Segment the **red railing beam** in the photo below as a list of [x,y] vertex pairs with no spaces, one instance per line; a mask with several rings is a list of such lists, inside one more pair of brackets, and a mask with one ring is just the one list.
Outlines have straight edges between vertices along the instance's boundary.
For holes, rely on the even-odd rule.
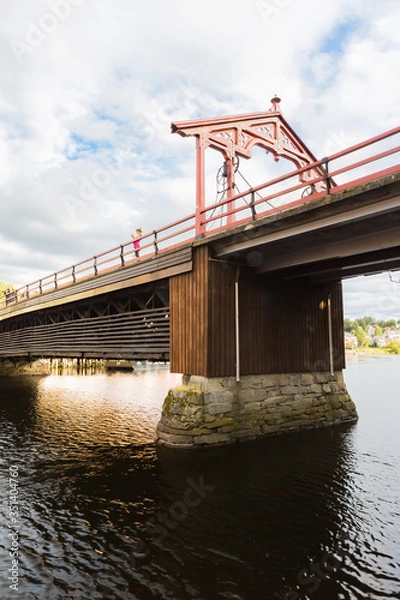
[[371,157],[366,158],[355,163],[341,168],[331,172],[329,177],[333,177],[348,171],[356,169],[376,161],[381,160],[386,157],[396,153],[396,152],[400,152],[400,146],[397,146],[396,148],[380,153]]
[[381,134],[349,147],[334,154],[329,156],[329,161],[337,160],[336,159],[347,155],[364,148],[368,146],[371,146],[376,143],[383,140],[383,139],[387,139],[399,133],[400,133],[400,126],[399,126]]

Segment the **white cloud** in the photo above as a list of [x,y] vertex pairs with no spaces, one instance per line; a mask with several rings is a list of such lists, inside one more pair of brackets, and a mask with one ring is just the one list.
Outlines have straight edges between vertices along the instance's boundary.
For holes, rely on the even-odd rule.
[[[170,121],[266,110],[274,93],[281,95],[284,115],[317,157],[397,126],[400,96],[398,84],[400,4],[395,0],[367,4],[362,0],[338,0],[322,5],[316,0],[202,0],[154,0],[150,3],[114,0],[0,0],[0,46],[2,53],[0,100],[0,229],[3,251],[0,266],[0,278],[19,285],[127,240],[138,223],[146,232],[194,211],[194,142],[170,135]],[[247,176],[262,177],[262,162],[255,166],[241,165]]]
[[345,315],[352,319],[364,316],[371,316],[377,319],[387,319],[393,317],[399,320],[400,310],[400,271],[391,273],[384,273],[377,275],[357,278],[349,280],[345,280],[343,283],[345,306]]

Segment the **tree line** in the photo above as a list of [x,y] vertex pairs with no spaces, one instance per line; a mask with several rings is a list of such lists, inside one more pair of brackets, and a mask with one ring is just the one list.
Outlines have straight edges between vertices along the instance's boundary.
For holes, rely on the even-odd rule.
[[5,291],[9,289],[12,290],[14,289],[14,286],[11,284],[7,284],[6,282],[2,281],[0,281],[0,295],[2,295]]
[[375,347],[382,346],[381,340],[385,337],[385,348],[390,352],[400,354],[400,339],[390,339],[392,335],[400,329],[400,321],[393,318],[388,320],[377,320],[370,316],[365,316],[352,320],[347,317],[344,321],[344,331],[350,333],[355,336],[359,347]]

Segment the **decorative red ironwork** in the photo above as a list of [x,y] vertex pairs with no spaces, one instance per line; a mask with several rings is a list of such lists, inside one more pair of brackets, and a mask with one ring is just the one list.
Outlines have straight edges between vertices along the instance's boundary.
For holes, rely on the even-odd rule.
[[[400,172],[399,152],[400,126],[387,132],[344,150],[320,161],[314,161],[285,175],[210,206],[199,208],[195,213],[147,234],[141,238],[141,259],[134,258],[132,241],[123,244],[10,292],[5,296],[0,297],[0,309],[3,315],[12,316],[13,309],[32,297],[50,292],[63,287],[73,286],[82,281],[97,277],[106,273],[131,266],[140,260],[192,243],[199,230],[209,235],[231,228],[233,220],[229,218],[235,216],[235,226],[265,217],[275,212],[286,210],[294,206],[311,202],[331,192],[338,192],[389,175]],[[213,214],[214,208],[225,206],[225,221],[216,229],[210,228],[222,216]],[[305,174],[314,173],[311,185]],[[317,191],[317,184],[323,187],[323,191]]]
[[[229,224],[234,223],[233,200],[235,194],[234,169],[235,158],[240,157],[251,159],[253,146],[259,146],[272,153],[276,162],[282,157],[294,163],[298,170],[317,162],[316,158],[282,116],[279,105],[281,100],[276,95],[271,101],[271,108],[266,112],[199,120],[172,123],[171,127],[172,133],[177,133],[183,137],[196,136],[196,236],[205,235],[205,230],[201,226],[200,214],[205,208],[204,153],[207,148],[211,148],[222,153],[225,158],[227,186],[227,219]],[[319,166],[315,169],[301,171],[301,182],[320,180],[321,170]],[[326,190],[323,183],[317,187],[317,191]]]

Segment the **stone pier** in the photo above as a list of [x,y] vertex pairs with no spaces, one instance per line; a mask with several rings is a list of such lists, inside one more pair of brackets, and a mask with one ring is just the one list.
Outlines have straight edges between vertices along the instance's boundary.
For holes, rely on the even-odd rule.
[[243,376],[238,383],[234,377],[217,378],[195,377],[184,376],[182,386],[170,390],[164,402],[161,419],[157,427],[156,442],[161,445],[180,448],[189,448],[225,444],[293,431],[330,426],[341,423],[356,421],[358,417],[355,406],[348,393],[343,379],[343,375],[340,370],[332,375],[326,372],[282,374],[252,375]]

